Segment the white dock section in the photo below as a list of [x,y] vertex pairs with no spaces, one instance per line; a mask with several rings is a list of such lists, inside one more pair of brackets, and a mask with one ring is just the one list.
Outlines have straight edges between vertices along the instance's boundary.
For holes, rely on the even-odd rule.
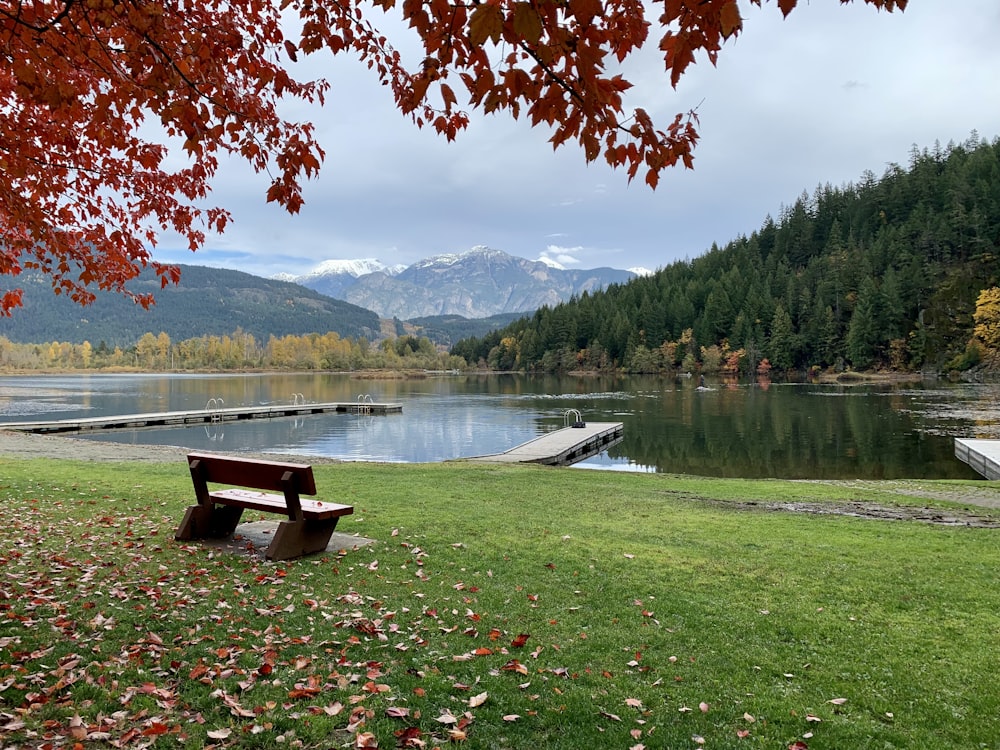
[[623,424],[619,422],[587,422],[579,426],[567,427],[545,434],[503,453],[469,458],[469,461],[501,463],[537,463],[564,466],[572,464],[603,452],[606,448],[623,440]]
[[955,456],[985,478],[991,480],[1000,480],[1000,440],[982,439],[959,439],[954,440],[955,448]]
[[277,404],[254,406],[124,415],[28,422],[0,422],[0,429],[37,433],[58,433],[147,428],[226,422],[242,420],[267,419],[333,412],[383,415],[402,412],[402,405],[397,403],[360,402],[299,404]]

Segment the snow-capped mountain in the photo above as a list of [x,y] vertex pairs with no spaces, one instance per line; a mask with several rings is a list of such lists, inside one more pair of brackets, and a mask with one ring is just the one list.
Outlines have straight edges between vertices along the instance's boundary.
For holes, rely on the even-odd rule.
[[353,286],[359,278],[377,274],[393,276],[406,269],[405,265],[388,266],[375,258],[342,260],[334,259],[324,261],[304,275],[277,274],[275,279],[297,283],[334,298],[346,300],[345,291]]
[[460,315],[467,318],[483,318],[503,313],[532,311],[544,305],[553,305],[586,291],[600,289],[612,283],[622,283],[636,276],[635,272],[609,268],[587,269],[566,269],[552,262],[534,261],[508,255],[502,251],[481,246],[464,253],[436,255],[417,262],[408,267],[388,266],[375,259],[325,261],[307,274],[287,279],[328,295],[374,311],[384,318],[397,317],[401,319],[440,315]]

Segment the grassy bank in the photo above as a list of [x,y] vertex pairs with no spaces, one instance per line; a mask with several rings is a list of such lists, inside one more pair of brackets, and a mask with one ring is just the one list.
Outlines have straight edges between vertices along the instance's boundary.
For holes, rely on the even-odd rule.
[[995,688],[1000,607],[996,530],[753,509],[747,502],[895,504],[901,498],[872,486],[853,488],[778,481],[736,481],[520,467],[344,464],[315,467],[322,497],[356,505],[340,529],[376,540],[368,547],[278,564],[173,539],[173,531],[191,497],[185,466],[12,460],[0,472],[0,746],[241,747],[432,747],[462,740],[467,748],[755,748],[994,748],[1000,733],[1000,695]]

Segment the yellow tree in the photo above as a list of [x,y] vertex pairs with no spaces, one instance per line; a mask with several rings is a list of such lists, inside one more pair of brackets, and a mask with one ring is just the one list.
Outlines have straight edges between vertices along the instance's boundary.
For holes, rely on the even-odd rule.
[[1000,288],[993,287],[981,291],[977,299],[974,315],[974,335],[985,347],[990,354],[997,354],[1000,350]]

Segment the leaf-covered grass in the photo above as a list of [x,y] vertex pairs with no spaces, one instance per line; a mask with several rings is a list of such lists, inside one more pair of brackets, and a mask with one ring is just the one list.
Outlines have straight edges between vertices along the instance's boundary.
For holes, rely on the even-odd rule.
[[873,482],[863,489],[780,481],[721,480],[504,466],[343,464],[314,467],[322,499],[351,502],[357,510],[339,529],[376,540],[371,546],[281,563],[173,540],[173,532],[191,498],[187,469],[180,465],[137,465],[27,460],[4,462],[0,485],[0,747],[434,747],[462,741],[467,748],[992,747],[1000,735],[1000,694],[995,688],[1000,601],[996,579],[998,530],[748,510],[734,502],[898,502]]

